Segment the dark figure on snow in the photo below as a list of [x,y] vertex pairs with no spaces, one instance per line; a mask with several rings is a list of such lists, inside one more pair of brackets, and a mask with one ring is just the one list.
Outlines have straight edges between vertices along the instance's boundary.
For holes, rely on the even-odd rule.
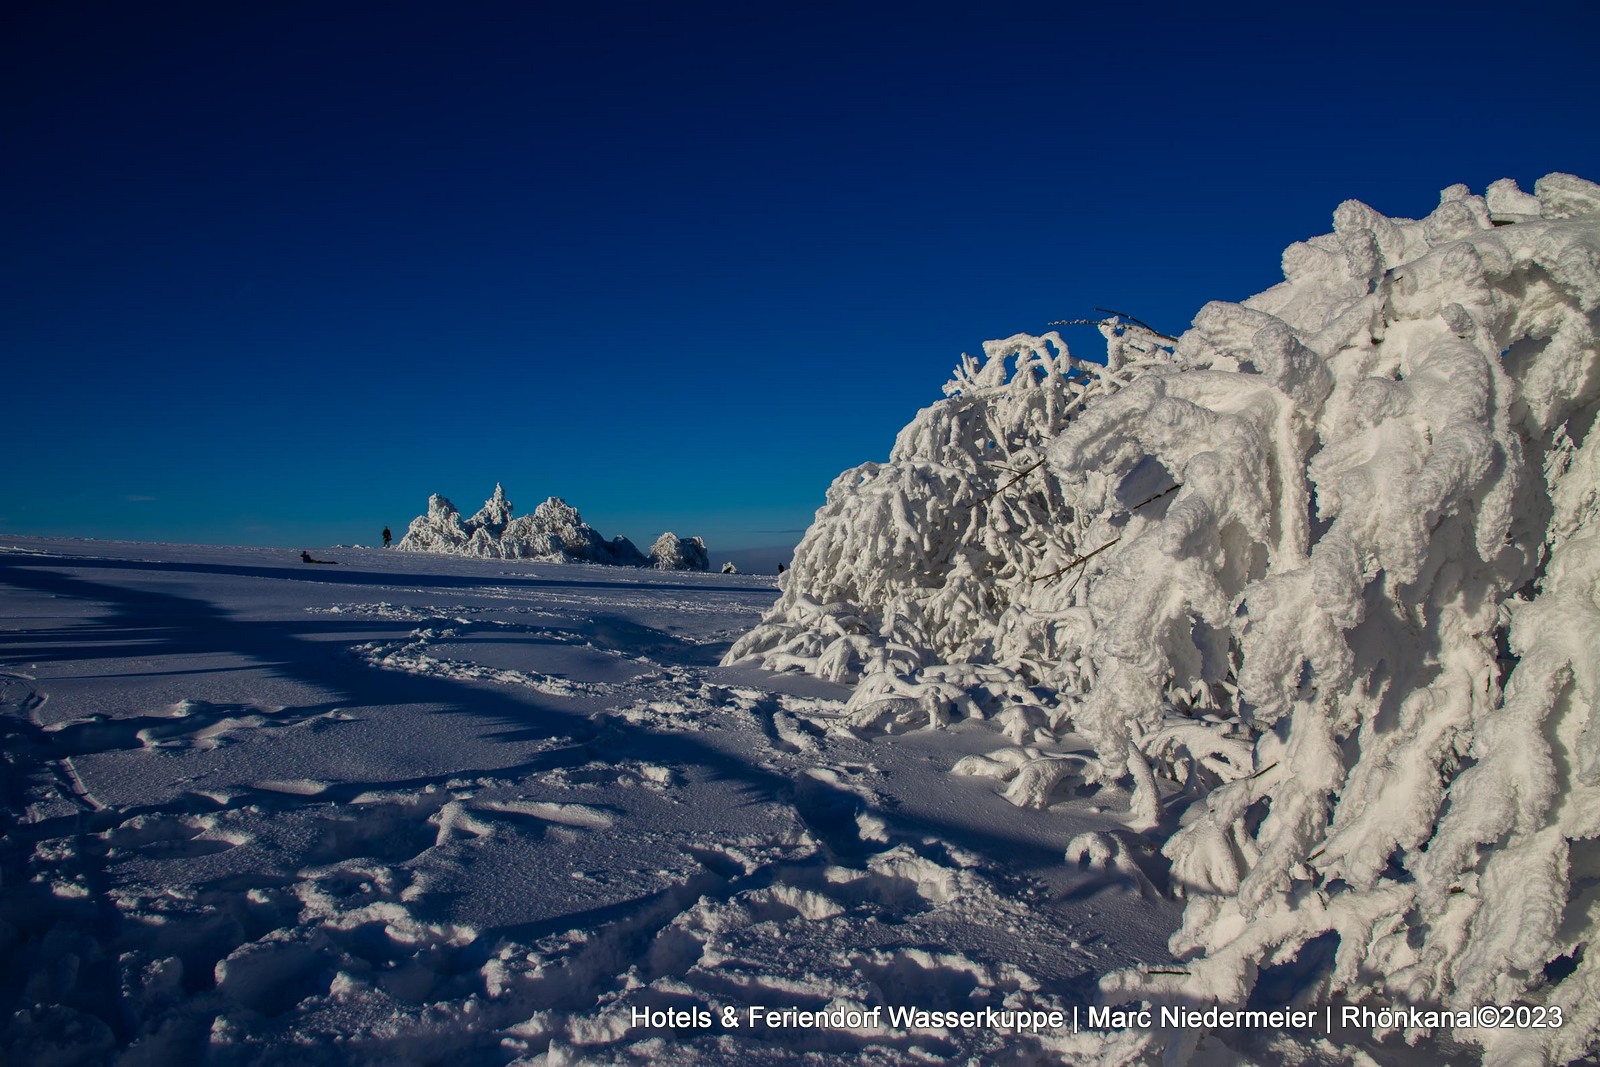
[[315,563],[315,561],[308,551],[302,550],[301,557],[303,563]]
[[389,548],[391,544],[392,536],[390,529],[386,526],[382,531],[383,544],[385,548]]

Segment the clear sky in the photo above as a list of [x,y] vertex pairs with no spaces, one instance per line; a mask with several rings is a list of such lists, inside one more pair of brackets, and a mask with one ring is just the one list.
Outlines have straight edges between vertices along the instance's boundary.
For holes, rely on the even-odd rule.
[[[1329,229],[1332,209],[1349,197],[1413,218],[1429,212],[1443,186],[1566,171],[1600,181],[1599,2],[1286,4],[1276,11],[1192,5],[766,3],[106,3],[12,0],[0,15],[1,382],[0,532],[290,546],[373,541],[385,523],[399,532],[440,491],[470,513],[501,480],[521,513],[558,494],[602,532],[647,543],[665,528],[706,537],[713,551],[795,542],[837,472],[887,455],[896,430],[932,401],[964,349],[1106,305],[1176,333],[1208,299],[1239,299],[1275,283],[1283,246]],[[1086,355],[1100,338],[1072,333]]]

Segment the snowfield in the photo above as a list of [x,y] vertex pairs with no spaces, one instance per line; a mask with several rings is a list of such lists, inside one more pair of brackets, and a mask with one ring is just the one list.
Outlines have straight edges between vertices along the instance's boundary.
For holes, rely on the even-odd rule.
[[949,774],[954,762],[1006,743],[984,726],[885,743],[837,729],[848,691],[827,681],[714,664],[777,595],[772,578],[466,559],[376,550],[317,550],[338,567],[304,566],[292,551],[7,538],[0,546],[0,626],[6,801],[0,946],[6,951],[3,1047],[11,1063],[343,1062],[790,1063],[823,1052],[880,1063],[966,1062],[1050,1053],[1096,1061],[1123,1036],[858,1026],[820,1029],[631,1026],[631,1010],[874,1008],[1068,1009],[1088,1005],[1101,972],[1165,955],[1179,910],[1153,894],[1136,840],[1108,813],[1019,812],[983,779]]

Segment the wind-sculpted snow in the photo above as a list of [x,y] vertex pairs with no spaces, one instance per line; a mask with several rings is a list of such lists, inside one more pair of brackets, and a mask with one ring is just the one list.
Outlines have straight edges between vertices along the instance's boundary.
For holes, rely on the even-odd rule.
[[513,518],[513,506],[499,483],[478,513],[464,520],[451,502],[440,494],[430,495],[427,513],[414,519],[396,547],[403,551],[430,552],[491,558],[518,559],[554,562],[580,562],[702,571],[710,569],[704,543],[698,538],[680,538],[664,533],[647,556],[621,535],[608,541],[583,520],[576,509],[557,497],[548,498],[529,515]]
[[[1358,1000],[1464,1009],[1489,1001],[1561,1008],[1561,1029],[1456,1029],[1492,1063],[1571,1062],[1600,1036],[1600,961],[1593,885],[1600,876],[1600,308],[1600,186],[1551,174],[1527,194],[1505,179],[1480,196],[1454,185],[1425,220],[1390,219],[1353,200],[1334,212],[1334,231],[1286,249],[1283,283],[1241,303],[1208,303],[1177,340],[1121,318],[1104,322],[1105,363],[1075,359],[1057,332],[990,342],[900,434],[889,459],[841,474],[796,553],[778,604],[727,655],[856,684],[847,711],[855,728],[894,731],[992,717],[1017,745],[956,769],[993,778],[1019,806],[1050,806],[1061,782],[1130,792],[1125,814],[1171,861],[1169,891],[1187,902],[1171,948],[1182,967],[1106,975],[1102,999],[1243,1005],[1266,995],[1264,976],[1299,967],[1301,1001]],[[1172,1038],[1171,1055],[1186,1057],[1192,1032]],[[1072,757],[1080,736],[1093,757]]]

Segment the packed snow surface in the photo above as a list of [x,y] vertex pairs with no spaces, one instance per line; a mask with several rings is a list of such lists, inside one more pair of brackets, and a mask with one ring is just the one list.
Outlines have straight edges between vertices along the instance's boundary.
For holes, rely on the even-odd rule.
[[478,513],[464,520],[451,501],[437,493],[429,497],[427,513],[415,518],[396,547],[401,551],[441,553],[489,558],[520,559],[553,562],[582,562],[637,566],[654,565],[660,569],[705,571],[710,567],[705,543],[698,537],[684,538],[664,532],[647,555],[621,535],[608,541],[581,519],[578,511],[559,498],[549,497],[529,515],[514,517],[514,507],[499,483]]
[[[1286,249],[1283,283],[1241,303],[1211,302],[1178,339],[1121,317],[1103,322],[1105,361],[1075,359],[1059,332],[990,342],[900,434],[888,460],[841,474],[796,553],[778,604],[725,657],[853,684],[844,720],[856,730],[897,732],[992,720],[1015,747],[962,761],[957,771],[995,779],[1022,809],[1049,808],[1067,794],[1126,786],[1123,822],[1170,864],[1158,888],[1187,902],[1169,949],[1182,966],[1102,975],[1103,999],[1243,1007],[1283,996],[1310,1005],[1356,1002],[1462,1012],[1445,1030],[1495,1064],[1569,1062],[1595,1047],[1600,1018],[1600,426],[1600,186],[1554,173],[1526,193],[1505,179],[1480,196],[1454,185],[1425,220],[1393,219],[1352,200],[1335,211],[1332,231]],[[1533,1006],[1562,1026],[1488,1028],[1461,1019],[1484,1003]],[[1148,1035],[1150,1049],[1180,1063],[1193,1052],[1197,1030]],[[1372,1036],[1422,1039],[1421,1027],[1379,1021]]]
[[1017,812],[981,778],[951,776],[950,766],[1005,743],[982,725],[899,744],[861,738],[841,726],[847,689],[829,682],[715,663],[777,595],[772,577],[664,572],[352,549],[317,551],[338,566],[305,566],[292,551],[0,538],[0,680],[5,835],[0,845],[0,1056],[10,1063],[124,1063],[803,1063],[810,1056],[888,1064],[962,1063],[1050,1053],[1094,1063],[1130,1036],[882,1024],[822,1029],[633,1024],[632,1010],[894,1008],[1064,1009],[1089,1004],[1099,974],[1164,954],[1178,908],[1154,896],[1142,867],[1152,859],[1109,813]]

